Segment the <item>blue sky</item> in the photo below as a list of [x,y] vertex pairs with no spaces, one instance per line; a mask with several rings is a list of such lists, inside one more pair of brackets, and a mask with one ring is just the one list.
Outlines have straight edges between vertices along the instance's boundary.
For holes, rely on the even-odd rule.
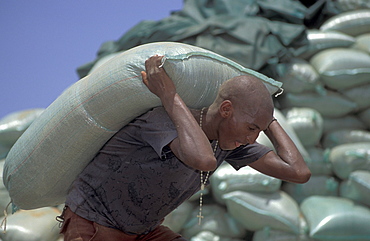
[[78,80],[76,68],[95,59],[97,51],[102,43],[106,41],[117,40],[132,27],[144,20],[160,20],[171,15],[171,11],[181,10],[183,6],[183,0],[163,0],[159,1],[147,0],[130,1],[126,0],[65,0],[61,1],[29,0],[0,0],[0,119],[10,113],[35,108],[45,108],[49,105],[69,86]]

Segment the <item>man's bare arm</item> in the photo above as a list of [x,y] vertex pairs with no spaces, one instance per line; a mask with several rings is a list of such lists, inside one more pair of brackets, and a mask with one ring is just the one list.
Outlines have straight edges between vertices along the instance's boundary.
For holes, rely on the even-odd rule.
[[291,139],[285,131],[277,121],[272,121],[268,128],[264,131],[267,136],[271,141],[275,147],[276,153],[271,151],[254,163],[250,164],[251,167],[263,173],[286,181],[298,183],[304,183],[308,181],[311,175],[311,173],[306,164],[302,156],[295,145]]
[[163,56],[152,56],[145,62],[146,71],[141,72],[143,81],[150,91],[156,95],[161,99],[162,104],[176,127],[179,136],[171,142],[170,146],[175,155],[183,162],[195,169],[206,171],[210,171],[215,169],[217,165],[209,140],[203,131],[186,105],[176,91],[175,85],[163,69],[159,67]]

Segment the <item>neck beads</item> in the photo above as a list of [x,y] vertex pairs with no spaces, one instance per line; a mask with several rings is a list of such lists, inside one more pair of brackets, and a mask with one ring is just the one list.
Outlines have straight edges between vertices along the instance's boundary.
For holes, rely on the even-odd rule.
[[[200,178],[201,186],[199,204],[199,212],[197,216],[198,220],[198,223],[200,226],[202,218],[204,218],[204,216],[202,216],[203,196],[203,192],[205,188],[205,186],[209,177],[210,172],[208,171],[204,178],[204,172],[202,171],[200,171]],[[205,108],[204,106],[201,110],[199,120],[199,125],[202,130],[203,114]],[[217,140],[213,150],[213,154],[215,155],[218,145],[218,140]]]

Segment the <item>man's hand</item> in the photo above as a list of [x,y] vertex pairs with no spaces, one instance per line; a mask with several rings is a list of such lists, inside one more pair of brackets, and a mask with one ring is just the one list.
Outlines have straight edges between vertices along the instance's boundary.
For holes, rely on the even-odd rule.
[[150,91],[156,95],[163,101],[164,98],[172,96],[176,94],[176,88],[173,82],[162,67],[158,67],[163,63],[161,61],[163,56],[155,55],[146,60],[145,65],[146,71],[141,72],[143,82],[147,87]]
[[145,63],[146,72],[141,71],[143,82],[149,90],[160,98],[163,106],[176,127],[177,133],[178,135],[169,145],[171,149],[178,159],[187,165],[195,169],[205,171],[213,171],[217,165],[216,157],[215,159],[212,148],[207,137],[198,124],[191,112],[176,91],[176,88],[173,82],[166,73],[164,69],[159,67],[163,56],[156,55],[149,58]]

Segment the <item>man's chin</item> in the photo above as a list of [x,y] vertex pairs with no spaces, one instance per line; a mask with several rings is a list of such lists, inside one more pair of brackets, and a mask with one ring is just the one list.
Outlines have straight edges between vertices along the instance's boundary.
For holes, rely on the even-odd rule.
[[228,145],[230,146],[220,146],[220,149],[224,151],[229,151],[233,150],[237,148],[236,146],[232,146]]

